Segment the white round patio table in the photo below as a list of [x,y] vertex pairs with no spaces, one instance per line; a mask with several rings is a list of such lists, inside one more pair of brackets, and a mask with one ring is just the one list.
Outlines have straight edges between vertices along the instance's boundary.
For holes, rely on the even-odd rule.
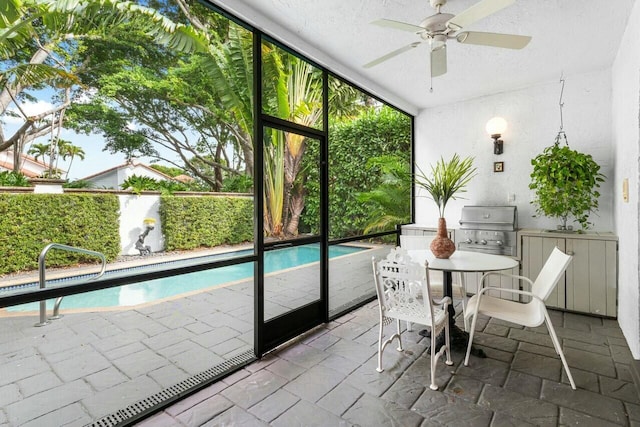
[[[447,259],[437,259],[429,249],[422,250],[408,250],[407,252],[413,261],[423,264],[426,259],[429,269],[443,272],[443,294],[452,298],[452,272],[476,272],[483,273],[495,271],[508,270],[519,266],[519,260],[506,256],[459,250],[457,250]],[[468,334],[460,329],[455,324],[455,310],[453,304],[448,306],[449,312],[449,320],[451,335],[451,344],[453,348],[465,349],[468,341]],[[486,357],[482,351],[473,349],[472,353],[481,357]],[[428,336],[429,331],[420,331],[421,335]]]

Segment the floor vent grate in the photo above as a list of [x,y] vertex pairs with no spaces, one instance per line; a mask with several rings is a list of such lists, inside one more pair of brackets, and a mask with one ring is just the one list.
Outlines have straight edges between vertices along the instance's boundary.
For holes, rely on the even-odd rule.
[[233,368],[247,363],[255,359],[254,352],[250,350],[239,354],[205,371],[201,372],[157,393],[101,418],[85,427],[116,427],[126,425],[133,421],[140,419],[142,415],[152,412],[156,408],[166,402],[184,394],[204,383],[211,382]]

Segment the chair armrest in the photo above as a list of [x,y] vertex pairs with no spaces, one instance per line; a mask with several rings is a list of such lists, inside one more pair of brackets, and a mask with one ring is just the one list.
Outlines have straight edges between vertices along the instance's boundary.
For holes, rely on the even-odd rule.
[[445,296],[443,298],[439,299],[432,299],[433,304],[438,305],[442,305],[446,307],[448,305],[452,304],[452,300],[451,297]]
[[479,287],[483,289],[484,285],[485,278],[492,276],[501,276],[510,278],[515,279],[523,280],[529,283],[532,287],[533,283],[532,280],[529,278],[525,276],[517,275],[508,273],[500,272],[489,272],[484,274],[481,278],[480,282]]
[[524,295],[529,296],[543,303],[545,302],[540,299],[540,298],[531,292],[529,291],[525,291],[516,289],[504,288],[493,287],[489,286],[489,287],[482,288],[478,294],[478,299],[480,299],[481,295],[490,290],[494,290],[502,292],[506,292],[516,294]]

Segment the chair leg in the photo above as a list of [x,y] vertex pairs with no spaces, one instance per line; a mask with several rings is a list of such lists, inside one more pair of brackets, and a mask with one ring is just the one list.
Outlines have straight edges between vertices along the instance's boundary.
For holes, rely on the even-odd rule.
[[447,319],[445,325],[445,344],[446,358],[446,362],[445,360],[446,365],[451,366],[453,365],[453,362],[451,358],[450,341],[450,330],[448,318]]
[[400,320],[397,319],[397,334],[399,345],[397,349],[397,351],[403,351],[401,336],[401,324]]
[[379,332],[378,353],[378,366],[376,369],[377,372],[383,372],[384,370],[382,367],[382,355],[384,350],[385,344],[383,344],[383,338],[384,322],[381,318]]
[[469,359],[474,335],[476,326],[477,314],[477,308],[476,310],[473,314],[472,317],[471,327],[469,333],[468,347],[467,349],[465,358],[464,363],[465,366],[468,366]]
[[551,322],[551,320],[545,308],[545,321],[556,350],[560,357],[564,368],[570,382],[572,390],[576,390],[576,386],[565,357],[559,341],[556,334],[555,330]]
[[407,331],[411,332],[412,331],[413,331],[412,327],[412,323],[411,322],[407,322]]
[[464,329],[467,333],[469,330],[468,318],[465,316],[466,312],[466,300],[467,302],[466,287],[465,274],[463,273],[459,273],[460,277],[460,287],[462,306],[462,310],[464,326]]
[[434,326],[431,329],[431,346],[430,351],[431,355],[430,360],[430,372],[431,382],[430,386],[429,386],[431,390],[437,390],[438,386],[435,383],[435,377],[436,365],[439,354],[437,353],[435,348],[436,346],[436,334]]

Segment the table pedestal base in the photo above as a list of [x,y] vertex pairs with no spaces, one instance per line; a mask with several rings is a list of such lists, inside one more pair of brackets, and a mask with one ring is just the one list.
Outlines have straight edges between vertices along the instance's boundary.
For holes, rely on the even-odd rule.
[[[466,352],[469,336],[469,334],[455,325],[450,326],[450,339],[451,349],[457,351],[462,351]],[[480,358],[487,358],[486,353],[481,349],[472,346],[470,354]],[[444,331],[436,338],[436,346],[438,350],[444,344]],[[430,330],[426,329],[419,331],[419,335],[429,338],[431,337]]]

